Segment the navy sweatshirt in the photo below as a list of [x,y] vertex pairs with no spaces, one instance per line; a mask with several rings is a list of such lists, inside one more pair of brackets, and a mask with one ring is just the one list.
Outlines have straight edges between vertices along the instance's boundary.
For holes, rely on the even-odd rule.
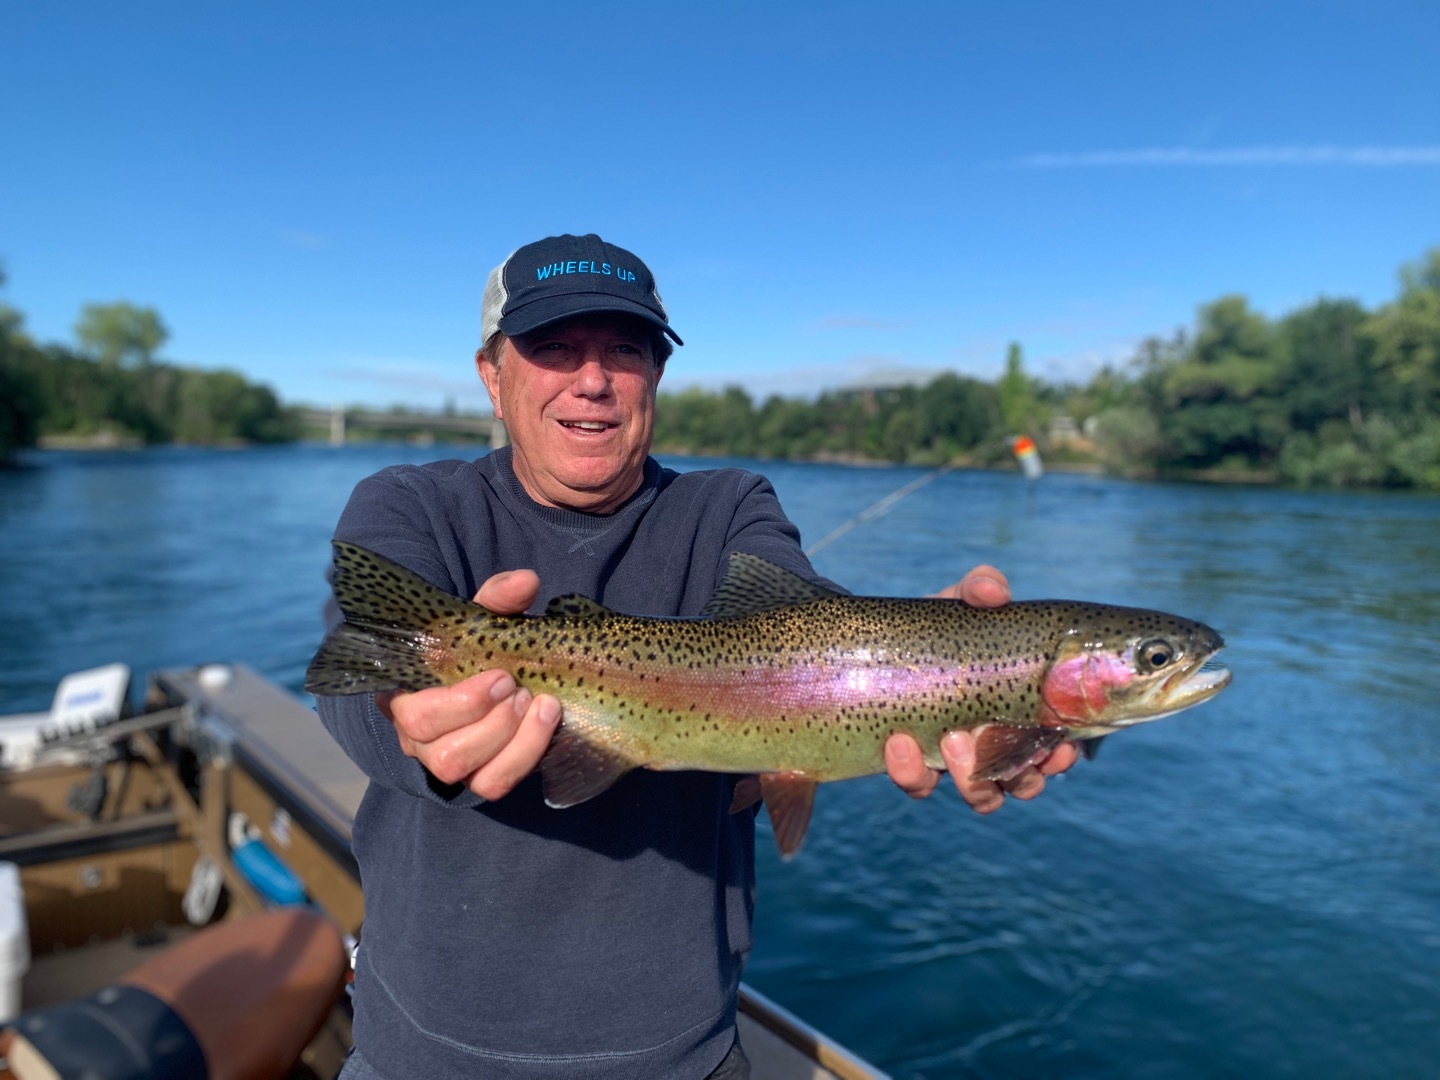
[[[706,1076],[723,1058],[734,1038],[736,993],[751,939],[754,886],[754,815],[728,813],[735,778],[715,774],[637,770],[581,806],[558,811],[544,805],[537,775],[490,804],[462,788],[442,785],[400,750],[394,731],[366,694],[318,700],[325,727],[371,779],[354,824],[354,849],[362,874],[366,911],[356,978],[354,1044],[369,1064],[387,1077],[621,1078]],[[537,612],[554,596],[578,592],[626,614],[698,615],[720,582],[730,553],[748,551],[818,581],[767,480],[737,468],[679,474],[648,459],[642,488],[613,515],[592,515],[541,506],[524,493],[506,448],[481,459],[389,468],[359,483],[339,522],[336,536],[394,559],[448,592],[469,598],[492,573],[533,568],[542,580]]]

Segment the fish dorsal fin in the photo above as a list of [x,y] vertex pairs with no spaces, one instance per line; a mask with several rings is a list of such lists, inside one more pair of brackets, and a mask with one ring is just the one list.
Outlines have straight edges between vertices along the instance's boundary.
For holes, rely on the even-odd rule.
[[736,617],[770,611],[817,600],[834,598],[837,594],[807,581],[790,571],[764,559],[747,553],[739,552],[731,554],[725,578],[701,615],[707,618]]
[[547,604],[545,616],[586,617],[605,617],[613,614],[608,608],[594,600],[577,593],[555,597]]

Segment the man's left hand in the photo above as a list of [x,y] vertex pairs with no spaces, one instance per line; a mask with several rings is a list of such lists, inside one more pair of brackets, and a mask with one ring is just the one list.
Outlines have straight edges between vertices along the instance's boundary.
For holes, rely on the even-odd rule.
[[[1073,744],[1063,743],[1038,765],[1032,765],[1008,781],[971,780],[976,758],[975,742],[972,733],[958,731],[947,734],[940,744],[947,769],[962,799],[978,813],[987,814],[999,809],[1008,794],[1024,800],[1032,799],[1044,789],[1046,776],[1068,770],[1078,758],[1078,750]],[[913,798],[929,797],[939,782],[941,772],[925,765],[918,742],[908,735],[896,734],[887,739],[885,754],[887,771],[893,782]],[[999,570],[985,564],[972,570],[960,581],[932,596],[939,598],[960,599],[974,606],[999,607],[1010,601],[1010,591],[1007,579]]]

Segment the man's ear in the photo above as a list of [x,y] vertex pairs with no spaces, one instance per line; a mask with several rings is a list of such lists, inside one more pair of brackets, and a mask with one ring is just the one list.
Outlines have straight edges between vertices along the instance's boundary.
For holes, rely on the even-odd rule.
[[475,364],[477,372],[488,392],[496,418],[503,420],[499,384],[499,368],[485,356],[483,350],[477,350],[475,357]]

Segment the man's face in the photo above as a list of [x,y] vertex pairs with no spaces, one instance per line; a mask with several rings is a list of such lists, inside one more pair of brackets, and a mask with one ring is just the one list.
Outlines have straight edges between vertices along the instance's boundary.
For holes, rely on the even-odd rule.
[[651,332],[644,321],[621,315],[594,315],[563,320],[504,343],[498,366],[477,355],[477,368],[488,389],[496,415],[505,422],[514,450],[514,470],[531,497],[541,504],[595,513],[611,513],[639,488],[651,440],[656,387],[659,379],[651,349]]

